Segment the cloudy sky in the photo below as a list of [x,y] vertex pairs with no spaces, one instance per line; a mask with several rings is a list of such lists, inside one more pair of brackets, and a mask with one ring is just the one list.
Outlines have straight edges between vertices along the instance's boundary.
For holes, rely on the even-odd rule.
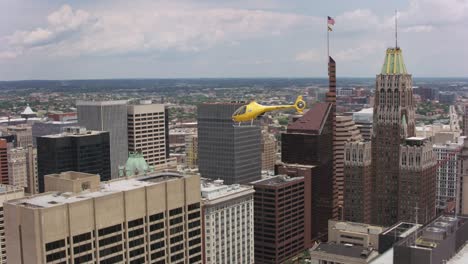
[[0,80],[39,79],[141,78],[207,77],[326,77],[326,15],[335,17],[336,24],[330,36],[331,55],[336,59],[339,76],[370,77],[379,72],[386,48],[394,45],[394,10],[399,9],[399,46],[403,49],[408,70],[416,77],[468,77],[468,0],[396,0],[392,1],[374,0],[316,0],[98,0],[0,0]]

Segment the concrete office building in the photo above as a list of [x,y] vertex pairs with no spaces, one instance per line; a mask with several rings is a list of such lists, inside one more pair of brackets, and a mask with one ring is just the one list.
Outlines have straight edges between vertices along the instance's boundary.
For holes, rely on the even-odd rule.
[[71,120],[73,121],[55,121],[35,122],[32,126],[32,130],[33,142],[35,146],[37,137],[54,134],[58,134],[62,132],[63,132],[66,127],[74,126],[78,125],[76,120]]
[[190,168],[194,168],[198,166],[198,135],[186,135],[185,138],[186,161],[186,165]]
[[25,188],[25,192],[29,194],[34,194],[38,192],[37,165],[37,149],[30,145],[26,148],[20,147],[16,148],[12,148],[8,150],[8,173],[9,181],[8,179],[10,185],[19,186]]
[[11,148],[11,144],[6,141],[8,140],[4,139],[0,139],[0,184],[7,184],[9,183],[8,164],[8,149]]
[[353,120],[358,128],[360,132],[360,133],[365,141],[370,141],[372,137],[373,129],[373,108],[365,108],[361,110],[353,113]]
[[347,142],[345,146],[344,175],[344,219],[348,221],[364,223],[371,223],[372,176],[371,165],[371,142],[368,141],[364,142]]
[[344,171],[344,166],[345,146],[346,142],[360,141],[363,139],[360,133],[358,128],[353,121],[351,116],[336,116],[336,125],[335,134],[333,142],[334,148],[335,170],[335,188],[338,188],[338,200],[337,202],[339,207],[343,207],[344,191],[345,186]]
[[152,102],[148,100],[143,100],[137,105],[127,105],[128,137],[128,152],[138,152],[142,153],[149,166],[160,166],[165,164],[168,157],[168,123],[167,112],[164,105],[160,104],[152,104]]
[[38,168],[38,175],[39,191],[44,193],[44,179],[45,175],[69,171],[76,171],[90,173],[99,174],[102,181],[111,179],[111,174],[109,136],[109,132],[87,130],[83,128],[73,127],[66,129],[64,133],[45,136],[37,138]]
[[401,145],[399,154],[401,158],[400,165],[400,175],[398,179],[398,195],[399,199],[397,216],[400,221],[407,221],[415,223],[426,223],[436,216],[436,172],[437,160],[433,150],[432,144],[428,139],[415,137],[406,138],[405,144]]
[[277,142],[275,136],[267,131],[268,130],[262,130],[262,171],[274,171],[275,167],[277,150]]
[[382,227],[359,223],[339,221],[334,221],[330,220],[328,230],[328,243],[321,243],[313,248],[310,252],[312,263],[326,264],[330,263],[343,264],[367,264],[379,256],[378,252],[379,246],[379,236],[385,229]]
[[457,209],[456,207],[457,212],[464,215],[468,215],[468,140],[464,140],[461,151],[458,156],[459,160],[457,167],[459,175],[458,193],[457,197],[459,197],[457,200]]
[[254,216],[255,264],[277,264],[282,263],[302,252],[305,248],[305,234],[309,232],[306,228],[306,215],[305,208],[310,208],[310,204],[306,201],[305,197],[307,189],[303,177],[290,177],[282,175],[252,182],[255,190],[254,199]]
[[465,215],[456,217],[441,215],[417,231],[417,233],[407,237],[398,242],[394,246],[394,254],[393,263],[404,264],[424,263],[439,264],[444,264],[454,256],[462,248],[463,248],[468,240],[468,219]]
[[185,176],[169,172],[137,178],[120,179],[102,183],[97,175],[73,172],[46,176],[47,188],[55,191],[15,200],[11,200],[4,204],[8,262],[25,264],[46,263],[167,263],[202,263],[201,211],[200,204],[200,181],[198,176]]
[[127,101],[123,100],[118,101],[77,101],[76,103],[78,114],[78,125],[84,127],[89,130],[104,131],[108,131],[110,139],[110,148],[111,178],[118,178],[118,167],[126,162],[128,155],[127,110]]
[[246,184],[261,178],[261,130],[255,121],[253,125],[247,124],[239,125],[232,122],[232,114],[244,104],[238,103],[206,103],[198,106],[198,156],[199,170],[202,177],[214,179],[222,179],[227,184]]
[[201,189],[203,214],[204,254],[204,263],[208,264],[227,263],[237,263],[254,264],[254,210],[253,197],[254,191],[252,186],[245,186],[236,184],[232,185],[224,185],[222,180],[202,180]]
[[4,214],[4,210],[3,203],[9,200],[20,198],[24,196],[24,189],[20,186],[15,186],[0,184],[0,264],[7,264],[6,257],[7,257],[6,252],[7,241],[5,237],[5,229]]
[[438,164],[437,169],[436,198],[436,206],[438,211],[443,211],[447,210],[452,211],[451,208],[455,209],[455,205],[457,200],[457,188],[459,185],[459,162],[461,162],[459,155],[462,150],[465,137],[461,137],[457,143],[448,142],[444,144],[434,144],[433,148],[436,155]]
[[28,145],[32,145],[33,143],[32,131],[32,127],[28,125],[18,125],[14,126],[8,126],[5,132],[11,135],[15,135],[16,140],[14,144],[15,147],[22,147],[26,148]]

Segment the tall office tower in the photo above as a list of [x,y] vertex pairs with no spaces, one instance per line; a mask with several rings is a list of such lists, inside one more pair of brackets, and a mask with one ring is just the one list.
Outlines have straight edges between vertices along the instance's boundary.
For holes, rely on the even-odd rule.
[[194,168],[198,166],[198,135],[186,135],[185,138],[186,159],[186,165],[190,168]]
[[128,145],[127,122],[127,103],[124,99],[119,101],[77,101],[76,105],[78,112],[78,124],[90,130],[103,131],[108,131],[110,136],[110,152],[111,178],[118,178],[118,168],[125,163],[128,157]]
[[149,166],[158,166],[166,164],[166,160],[168,125],[166,117],[166,110],[164,105],[160,104],[154,104],[149,100],[143,100],[137,105],[128,105],[127,108],[128,132],[128,152],[138,152],[142,153]]
[[459,156],[462,150],[465,137],[460,137],[457,143],[448,142],[444,144],[434,144],[433,146],[437,159],[439,165],[436,170],[437,174],[436,193],[436,207],[439,212],[448,211],[452,211],[455,207],[457,199],[457,189],[459,182],[459,177],[461,173],[459,171],[459,164],[461,160]]
[[8,154],[9,144],[6,139],[0,139],[0,184],[7,184],[9,183],[8,166]]
[[330,114],[332,118],[331,127],[332,125],[332,146],[333,144],[332,153],[332,163],[333,171],[332,169],[333,189],[333,197],[332,202],[333,210],[333,217],[335,220],[338,215],[338,210],[339,204],[342,199],[340,199],[339,180],[337,176],[337,146],[333,145],[336,139],[336,76],[336,63],[333,58],[329,56],[328,64],[329,90],[327,93],[327,103],[330,103],[332,107],[331,108]]
[[8,163],[9,185],[20,186],[24,188],[28,186],[27,164],[26,159],[27,154],[27,150],[23,148],[13,148],[8,151]]
[[275,167],[277,150],[277,142],[275,136],[267,131],[268,130],[262,130],[262,170],[265,171],[274,171]]
[[109,132],[99,131],[92,131],[81,128],[74,127],[66,129],[63,134],[50,135],[37,138],[38,174],[39,191],[44,193],[44,177],[49,174],[70,171],[74,171],[99,174],[102,180],[110,180],[111,177]]
[[3,206],[4,202],[8,201],[8,200],[20,198],[24,196],[24,189],[20,186],[16,186],[6,185],[0,184],[0,264],[7,264],[6,256],[7,258],[6,251],[7,241],[5,237],[4,211],[4,207]]
[[282,162],[288,164],[310,165],[315,166],[312,178],[312,225],[315,237],[322,237],[327,233],[328,223],[328,219],[337,219],[339,214],[337,188],[335,188],[333,174],[333,125],[332,104],[328,103],[316,103],[301,117],[294,122],[288,125],[286,133],[281,134],[282,145]]
[[432,146],[432,142],[424,138],[411,137],[406,139],[406,144],[401,146],[400,155],[401,155],[400,172],[398,183],[399,187],[398,196],[398,221],[403,221],[419,223],[426,223],[436,216],[436,171],[437,159]]
[[202,180],[201,190],[202,198],[204,251],[204,263],[208,264],[227,263],[237,263],[254,264],[254,210],[253,197],[254,191],[252,186],[224,185],[221,180]]
[[275,177],[260,180],[252,183],[255,189],[254,200],[254,218],[255,264],[276,264],[283,263],[287,260],[301,253],[305,248],[305,233],[309,232],[305,228],[305,208],[308,208],[306,199],[304,199],[307,188],[305,188],[303,177],[289,177],[280,175]]
[[19,186],[26,188],[25,192],[29,194],[34,194],[38,192],[37,165],[37,149],[30,145],[26,148],[20,147],[16,148],[12,148],[8,150],[8,165],[9,183],[10,185]]
[[11,200],[4,204],[8,262],[28,264],[45,263],[202,263],[201,211],[200,206],[200,180],[198,176],[185,176],[174,173],[163,173],[137,178],[118,179],[101,184],[98,175],[74,172],[46,176],[46,188],[58,190],[21,199]]
[[373,108],[365,108],[361,110],[353,113],[353,120],[358,128],[362,136],[365,141],[371,141],[373,130]]
[[305,186],[304,195],[305,202],[304,205],[304,218],[305,234],[304,232],[305,243],[304,241],[305,248],[309,248],[313,247],[317,240],[321,235],[318,234],[317,224],[319,217],[317,217],[317,213],[313,211],[313,206],[314,202],[312,192],[314,192],[314,188],[312,188],[312,182],[316,172],[316,167],[312,165],[286,164],[288,163],[277,163],[275,167],[275,175],[287,175],[290,177],[303,177]]
[[369,224],[371,221],[372,177],[371,162],[371,143],[367,141],[363,142],[348,142],[345,144],[344,177],[344,220],[349,221]]
[[32,131],[32,127],[27,125],[19,125],[15,126],[8,126],[7,128],[7,132],[8,134],[15,135],[16,137],[15,147],[22,147],[26,148],[28,145],[32,145],[33,143]]
[[344,155],[345,143],[351,141],[361,141],[362,137],[360,133],[351,116],[336,116],[336,128],[334,140],[333,144],[334,146],[334,158],[336,163],[335,168],[336,188],[338,188],[338,206],[343,208],[343,200],[345,183],[344,174]]
[[459,177],[459,183],[457,189],[458,193],[456,203],[456,210],[459,214],[468,215],[468,139],[465,138],[463,142],[462,148],[460,153],[458,156],[459,160],[457,168]]
[[227,184],[245,184],[257,180],[261,178],[261,131],[259,126],[254,121],[254,124],[235,124],[232,120],[232,114],[243,104],[237,103],[206,103],[198,106],[198,153],[199,171],[203,177],[214,179],[222,179]]
[[405,65],[403,61],[402,50],[397,47],[387,49],[385,59],[381,73],[377,75],[376,82],[374,112],[373,117],[372,154],[372,163],[374,179],[373,186],[374,195],[373,199],[373,223],[382,226],[390,226],[394,224],[398,221],[398,208],[399,196],[398,198],[400,175],[400,144],[404,143],[405,138],[415,136],[415,127],[414,118],[415,112],[412,94],[412,76],[407,73]]
[[68,120],[66,121],[54,121],[34,122],[32,125],[32,130],[33,142],[35,146],[37,137],[54,134],[58,134],[62,132],[66,127],[75,126],[77,126],[77,120]]

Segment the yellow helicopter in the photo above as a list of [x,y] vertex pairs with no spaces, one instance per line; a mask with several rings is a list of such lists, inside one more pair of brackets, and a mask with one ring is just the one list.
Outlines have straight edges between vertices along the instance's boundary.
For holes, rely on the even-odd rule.
[[267,112],[286,109],[296,109],[297,113],[303,114],[302,113],[306,106],[306,104],[302,96],[298,96],[294,104],[292,105],[282,105],[266,106],[258,104],[255,100],[246,105],[242,106],[235,111],[232,116],[232,120],[239,123],[249,121],[253,122],[253,120]]

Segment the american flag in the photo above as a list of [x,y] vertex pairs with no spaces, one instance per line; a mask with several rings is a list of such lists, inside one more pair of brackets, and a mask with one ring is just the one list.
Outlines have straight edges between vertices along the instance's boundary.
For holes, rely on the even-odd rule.
[[335,21],[332,17],[328,16],[328,24],[330,25],[334,25],[335,23]]

